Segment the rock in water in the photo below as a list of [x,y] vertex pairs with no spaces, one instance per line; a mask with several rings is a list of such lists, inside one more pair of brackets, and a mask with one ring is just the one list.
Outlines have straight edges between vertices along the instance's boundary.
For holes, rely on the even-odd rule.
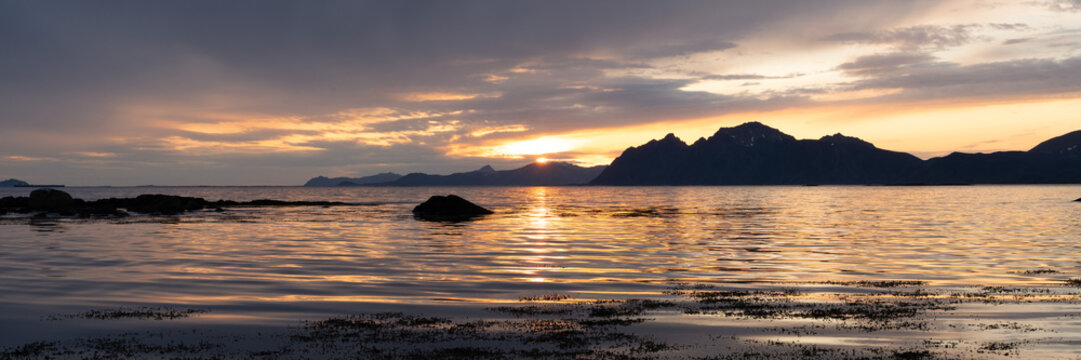
[[148,214],[163,214],[167,215],[178,214],[188,211],[200,210],[207,206],[208,202],[204,199],[200,198],[157,194],[143,194],[129,201],[125,206],[128,210]]
[[426,201],[415,207],[412,211],[415,217],[423,220],[436,221],[463,221],[482,215],[493,214],[491,210],[486,209],[455,195],[449,195],[445,196],[432,196]]
[[74,199],[66,192],[54,189],[37,189],[32,191],[29,196],[28,205],[31,210],[57,210],[70,208],[74,203]]

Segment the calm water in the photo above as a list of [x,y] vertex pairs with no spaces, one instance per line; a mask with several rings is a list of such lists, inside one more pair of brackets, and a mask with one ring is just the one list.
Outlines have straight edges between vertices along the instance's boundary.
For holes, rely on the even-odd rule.
[[[507,301],[530,295],[564,292],[585,298],[612,298],[656,294],[675,281],[738,284],[751,287],[794,282],[865,280],[922,280],[939,287],[1042,285],[1081,274],[1081,203],[1070,201],[1081,196],[1081,186],[824,187],[710,187],[360,188],[245,187],[241,188],[66,188],[73,196],[86,199],[160,193],[219,199],[331,200],[361,203],[357,206],[261,208],[199,213],[177,217],[134,217],[116,221],[8,221],[0,225],[0,304],[6,309],[0,316],[0,336],[5,344],[21,343],[42,333],[28,332],[20,325],[60,311],[130,304],[176,304],[216,309],[204,319],[240,324],[288,322],[303,318],[390,306],[465,305]],[[455,193],[497,212],[478,221],[450,224],[417,221],[409,215],[412,207],[433,194]],[[25,195],[30,189],[2,189],[0,196]],[[1035,275],[1023,273],[1035,269],[1056,269],[1059,273]]]

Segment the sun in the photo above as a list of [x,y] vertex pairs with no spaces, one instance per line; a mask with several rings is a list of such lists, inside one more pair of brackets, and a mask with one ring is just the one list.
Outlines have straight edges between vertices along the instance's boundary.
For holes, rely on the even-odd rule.
[[557,153],[563,152],[571,149],[578,145],[576,141],[550,136],[545,136],[538,138],[527,140],[510,142],[496,148],[496,152],[502,154],[512,156],[518,156],[539,155]]
[[539,164],[544,164],[548,162],[549,160],[549,159],[544,157],[540,157],[540,158],[535,159],[535,162]]

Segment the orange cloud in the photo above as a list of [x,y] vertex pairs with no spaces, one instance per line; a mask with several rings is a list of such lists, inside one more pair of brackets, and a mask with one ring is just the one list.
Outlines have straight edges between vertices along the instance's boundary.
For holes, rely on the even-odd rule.
[[[439,92],[417,92],[413,93],[408,93],[399,95],[398,98],[404,101],[413,102],[444,101],[458,101],[469,100],[477,98],[482,98],[499,97],[499,94],[483,94],[461,93]],[[496,82],[501,81],[497,76]],[[504,80],[507,78],[501,78]]]

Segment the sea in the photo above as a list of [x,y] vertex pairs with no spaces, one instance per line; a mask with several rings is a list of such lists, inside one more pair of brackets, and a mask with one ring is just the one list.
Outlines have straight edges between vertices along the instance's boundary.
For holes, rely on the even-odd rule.
[[[219,354],[256,357],[321,320],[367,314],[419,314],[452,319],[519,319],[533,315],[560,318],[577,316],[573,309],[647,299],[662,304],[640,312],[626,331],[672,347],[636,353],[623,343],[610,346],[646,357],[691,358],[753,351],[776,355],[806,348],[922,356],[1081,358],[1081,201],[1081,185],[1010,185],[990,186],[389,187],[68,187],[61,190],[86,200],[155,193],[241,201],[257,199],[339,201],[350,205],[230,208],[167,216],[136,215],[122,218],[29,218],[16,214],[0,215],[0,349],[11,358],[45,356],[27,343],[71,350],[65,356],[98,349],[90,339],[126,339],[221,344],[162,357]],[[462,222],[431,222],[413,218],[411,209],[432,195],[455,194],[494,211],[493,215]],[[895,302],[930,303],[899,320],[859,311],[814,312],[804,304],[858,306]],[[270,357],[316,357],[317,353],[290,348]],[[27,196],[30,188],[0,188],[0,196]],[[779,312],[751,312],[747,304],[784,309]],[[706,301],[712,295],[738,298],[721,301],[727,309]],[[159,357],[130,349],[119,357]],[[406,341],[383,349],[401,351],[417,344]],[[515,305],[539,311],[498,311]],[[526,357],[521,353],[494,353],[493,357]],[[155,318],[155,310],[182,314]],[[342,353],[324,352],[331,359]]]

